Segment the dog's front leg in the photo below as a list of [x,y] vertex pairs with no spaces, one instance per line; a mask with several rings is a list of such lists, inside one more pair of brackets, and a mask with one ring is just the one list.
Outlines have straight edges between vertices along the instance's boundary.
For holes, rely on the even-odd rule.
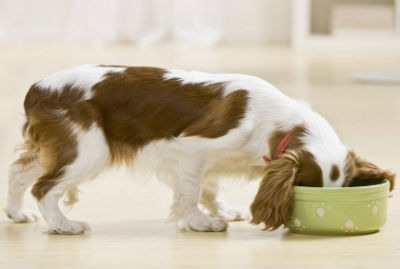
[[222,219],[209,216],[204,213],[200,210],[198,205],[200,193],[200,185],[202,176],[204,171],[203,166],[200,161],[194,161],[190,162],[186,158],[185,161],[180,163],[179,172],[175,174],[177,175],[176,181],[173,187],[174,195],[174,201],[171,210],[172,210],[171,215],[176,219],[178,227],[182,229],[194,231],[203,231],[201,232],[210,231],[225,231],[229,225]]
[[250,218],[250,214],[249,210],[245,207],[236,208],[232,206],[228,203],[221,199],[217,197],[218,189],[218,179],[215,177],[209,177],[211,176],[203,178],[202,183],[200,198],[199,203],[213,216],[220,217],[227,221],[237,221],[246,220]]

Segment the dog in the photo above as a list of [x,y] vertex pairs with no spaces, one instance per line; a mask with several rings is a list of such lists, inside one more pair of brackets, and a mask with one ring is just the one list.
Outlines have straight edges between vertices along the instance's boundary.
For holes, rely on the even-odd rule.
[[252,224],[263,223],[268,231],[290,224],[290,211],[294,185],[321,187],[346,187],[376,184],[388,179],[392,191],[394,185],[395,175],[359,157],[344,146],[329,123],[305,103],[286,96],[272,85],[257,77],[239,74],[212,74],[194,71],[172,70],[150,67],[135,67],[104,65],[83,65],[55,73],[31,86],[25,98],[24,105],[26,121],[23,127],[23,149],[18,158],[10,167],[7,215],[16,223],[37,221],[39,215],[23,207],[23,196],[27,188],[33,184],[32,193],[37,200],[39,209],[51,232],[62,234],[80,234],[90,229],[86,223],[68,220],[59,209],[59,201],[64,195],[69,205],[77,201],[77,186],[81,183],[92,179],[109,165],[127,165],[138,171],[144,170],[152,172],[172,189],[174,194],[171,215],[181,229],[196,231],[225,231],[228,226],[227,221],[248,219],[248,211],[236,209],[217,197],[219,177],[225,174],[252,179],[262,178],[259,189],[251,206]]

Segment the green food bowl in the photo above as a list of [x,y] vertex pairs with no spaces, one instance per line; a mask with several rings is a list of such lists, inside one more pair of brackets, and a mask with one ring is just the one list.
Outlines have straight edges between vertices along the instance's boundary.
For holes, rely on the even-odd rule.
[[389,192],[389,182],[386,181],[380,184],[367,186],[342,188],[316,187],[310,187],[294,186],[294,201],[289,228],[292,232],[296,233],[316,235],[357,235],[377,232],[386,223],[387,203]]

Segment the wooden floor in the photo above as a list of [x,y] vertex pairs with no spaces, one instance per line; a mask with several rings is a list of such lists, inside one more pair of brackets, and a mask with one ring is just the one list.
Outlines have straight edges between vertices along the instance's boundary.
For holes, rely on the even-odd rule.
[[[80,201],[74,208],[65,210],[70,218],[90,222],[92,229],[90,233],[79,236],[58,236],[45,233],[46,227],[43,220],[36,224],[13,224],[1,213],[0,218],[0,268],[207,268],[398,268],[400,261],[400,192],[399,187],[391,198],[387,225],[378,233],[365,236],[345,237],[324,237],[295,235],[283,230],[264,232],[258,227],[242,222],[231,223],[228,231],[220,233],[198,233],[177,231],[174,224],[166,223],[171,195],[167,187],[153,179],[144,178],[139,182],[134,182],[125,171],[111,170],[82,188]],[[63,68],[84,63],[98,63],[136,65],[149,65],[220,72],[237,72],[253,74],[269,80],[289,95],[306,100],[317,110],[325,116],[337,130],[345,144],[373,162],[399,173],[400,135],[400,85],[377,85],[357,84],[351,81],[351,74],[357,71],[392,68],[400,66],[400,53],[391,51],[328,51],[294,52],[284,47],[223,47],[215,49],[192,49],[172,47],[136,48],[125,46],[117,46],[109,48],[85,48],[68,45],[48,44],[44,46],[14,47],[0,46],[0,129],[0,208],[5,206],[7,179],[7,167],[12,162],[14,145],[20,140],[20,128],[22,124],[22,104],[24,95],[30,84],[50,73]],[[223,187],[222,196],[236,206],[248,206],[256,190],[257,184],[227,180]],[[27,197],[28,207],[37,208],[32,198]]]

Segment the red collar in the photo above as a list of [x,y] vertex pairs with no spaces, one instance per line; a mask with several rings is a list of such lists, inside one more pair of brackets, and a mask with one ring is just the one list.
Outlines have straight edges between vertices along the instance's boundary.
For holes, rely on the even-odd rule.
[[[283,153],[286,149],[288,145],[293,134],[293,130],[285,135],[278,145],[272,157],[272,160],[278,159]],[[263,156],[264,161],[268,164],[271,160],[269,157],[265,156]]]

